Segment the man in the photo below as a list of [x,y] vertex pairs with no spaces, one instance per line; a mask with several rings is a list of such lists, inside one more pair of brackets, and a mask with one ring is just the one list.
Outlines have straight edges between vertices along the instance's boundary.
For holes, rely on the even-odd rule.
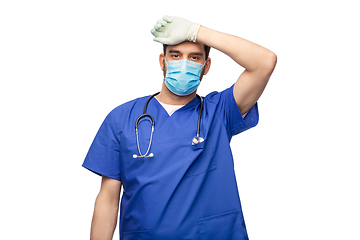
[[[164,44],[164,53],[160,54],[159,61],[161,68],[164,72],[164,79],[160,93],[152,98],[148,96],[125,103],[114,109],[106,118],[99,130],[84,162],[84,167],[102,176],[101,189],[96,199],[91,229],[91,240],[112,239],[117,220],[121,186],[125,187],[121,201],[120,222],[120,239],[130,240],[141,239],[171,240],[180,239],[206,239],[239,240],[248,239],[238,193],[230,144],[231,137],[254,126],[258,123],[257,101],[262,93],[276,65],[276,55],[267,49],[241,38],[212,30],[178,17],[164,16],[151,31],[156,41]],[[245,68],[234,85],[222,92],[213,92],[203,98],[197,97],[196,90],[203,76],[208,73],[211,63],[208,53],[210,47],[217,49],[230,57],[237,63]]]

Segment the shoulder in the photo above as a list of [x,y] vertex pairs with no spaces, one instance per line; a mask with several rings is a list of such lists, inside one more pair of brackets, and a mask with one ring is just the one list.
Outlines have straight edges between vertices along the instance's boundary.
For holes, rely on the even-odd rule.
[[121,104],[114,108],[108,113],[103,122],[99,130],[103,130],[109,133],[111,132],[115,134],[115,136],[119,136],[119,135],[127,125],[128,121],[134,121],[135,116],[136,116],[140,115],[143,110],[145,102],[149,98],[145,96],[146,97],[143,97],[137,98]]
[[143,109],[145,103],[147,100],[149,96],[143,96],[145,97],[140,97],[129,101],[121,104],[113,109],[109,114],[111,116],[117,116],[122,115],[126,113],[131,112],[134,108],[138,108],[142,106]]
[[234,85],[232,85],[232,86],[222,91],[218,92],[219,91],[214,91],[205,96],[205,100],[211,103],[217,104],[222,101],[226,99],[227,98],[233,98],[233,89]]
[[109,112],[104,121],[104,123],[108,124],[118,132],[121,132],[122,127],[124,124],[135,116],[137,116],[142,113],[145,103],[148,98],[148,96],[144,96],[146,97],[140,97],[121,104],[116,107]]
[[206,109],[210,111],[216,112],[227,128],[229,136],[232,136],[244,131],[257,125],[258,121],[258,109],[256,104],[248,111],[247,116],[243,118],[241,113],[235,100],[233,92],[234,84],[232,86],[220,92],[213,92],[209,94],[205,97],[206,105],[207,105]]

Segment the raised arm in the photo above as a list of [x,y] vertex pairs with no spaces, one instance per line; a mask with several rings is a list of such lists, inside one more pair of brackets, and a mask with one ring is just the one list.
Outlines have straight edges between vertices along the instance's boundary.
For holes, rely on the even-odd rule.
[[233,59],[233,60],[246,69],[239,77],[234,87],[234,96],[241,113],[244,114],[255,104],[261,95],[275,67],[277,59],[276,55],[271,51],[256,44],[239,37],[220,32],[204,27],[199,24],[191,22],[185,19],[171,16],[164,16],[162,20],[159,20],[151,31],[155,37],[154,40],[164,44],[175,45],[186,40],[194,42],[199,42],[216,49],[224,53]]
[[234,87],[234,96],[241,113],[244,114],[256,103],[265,88],[270,77],[275,67],[277,59],[276,55],[269,50],[256,44],[239,37],[220,32],[201,26],[198,32],[196,41],[205,44],[218,50],[229,56],[238,64],[245,68],[245,70],[238,78]]
[[116,180],[103,176],[102,179],[101,188],[95,202],[95,207],[91,227],[90,240],[111,240],[113,236],[114,231],[116,227],[119,205],[121,187],[122,185],[120,181]]

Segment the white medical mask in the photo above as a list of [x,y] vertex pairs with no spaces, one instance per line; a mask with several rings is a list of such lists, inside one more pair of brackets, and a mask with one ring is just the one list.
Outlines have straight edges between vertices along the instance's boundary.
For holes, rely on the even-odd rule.
[[202,69],[206,62],[205,61],[204,65],[190,61],[186,59],[182,59],[184,60],[170,61],[166,62],[167,68],[165,78],[165,83],[168,89],[175,94],[180,96],[184,96],[188,95],[192,93],[196,90],[200,83],[200,77]]

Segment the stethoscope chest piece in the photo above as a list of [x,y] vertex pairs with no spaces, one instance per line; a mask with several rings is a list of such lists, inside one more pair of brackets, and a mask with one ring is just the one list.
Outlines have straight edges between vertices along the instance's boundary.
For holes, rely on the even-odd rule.
[[192,145],[195,145],[200,143],[204,141],[205,140],[201,137],[197,136],[193,138],[192,141]]

